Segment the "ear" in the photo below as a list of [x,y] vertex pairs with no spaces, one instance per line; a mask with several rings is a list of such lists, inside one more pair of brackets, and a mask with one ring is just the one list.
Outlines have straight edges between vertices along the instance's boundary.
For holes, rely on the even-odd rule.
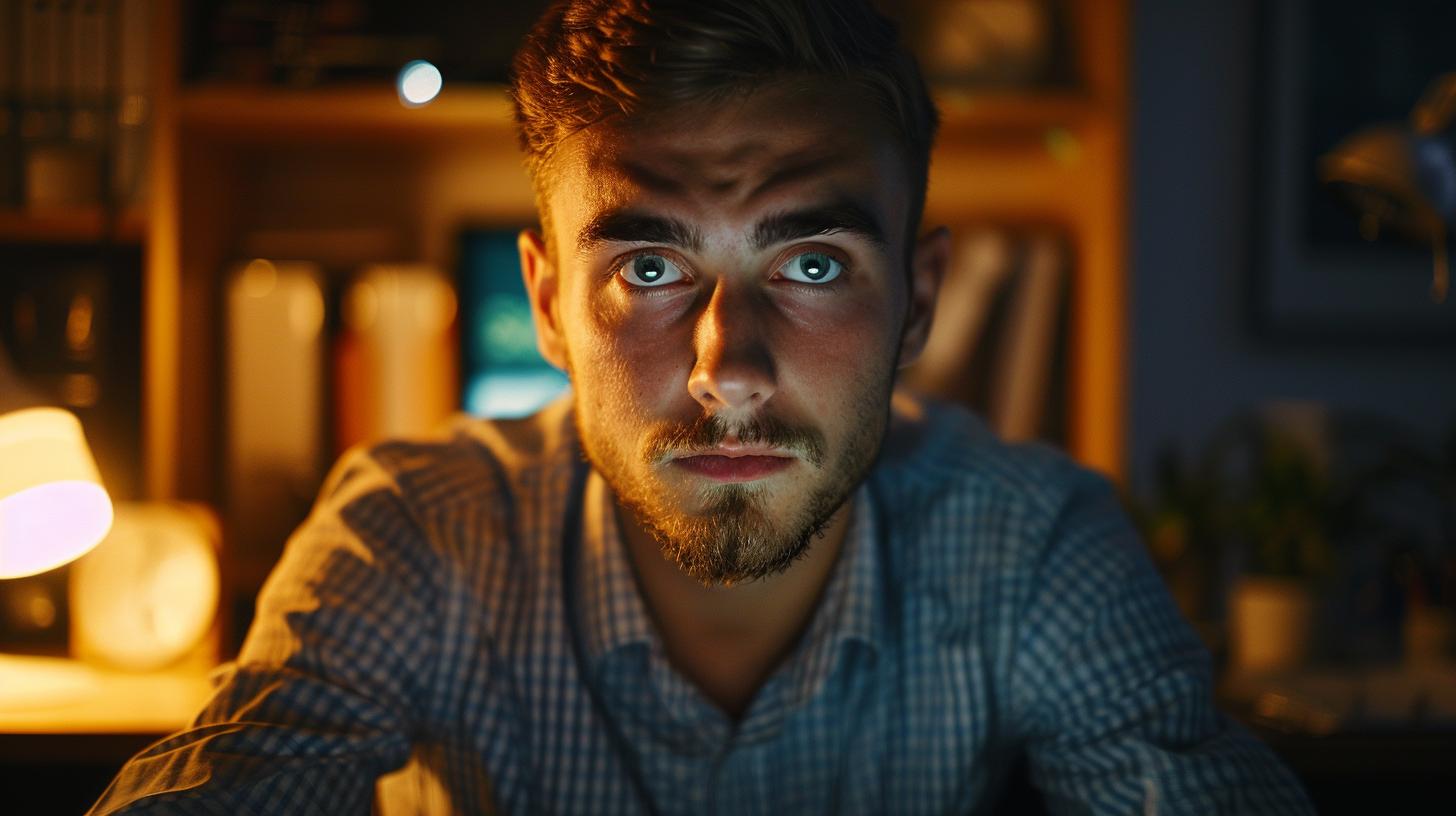
[[518,237],[518,246],[525,289],[530,300],[539,351],[550,364],[563,371],[567,369],[564,339],[562,335],[558,301],[559,281],[555,265],[551,261],[541,234],[534,230],[522,230]]
[[934,229],[919,239],[911,256],[910,281],[910,296],[907,319],[902,335],[898,366],[904,368],[914,363],[924,350],[930,331],[939,289],[949,264],[951,248],[950,232],[942,226]]

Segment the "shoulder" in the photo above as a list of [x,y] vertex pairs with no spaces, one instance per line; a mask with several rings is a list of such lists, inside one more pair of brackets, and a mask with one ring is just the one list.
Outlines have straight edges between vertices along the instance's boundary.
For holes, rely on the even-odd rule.
[[491,421],[462,416],[424,437],[394,439],[351,450],[340,459],[325,482],[316,512],[333,510],[350,528],[364,524],[409,526],[419,533],[412,538],[453,559],[480,556],[496,543],[518,545],[531,519],[539,518],[539,504],[563,501],[572,463],[578,460],[570,399],[564,399],[527,418]]
[[893,552],[904,580],[953,604],[952,619],[969,620],[998,607],[1007,615],[1026,602],[1058,542],[1095,536],[1096,527],[1125,523],[1114,492],[1105,478],[1075,463],[1062,453],[1042,444],[1009,444],[999,439],[982,421],[960,407],[897,396],[891,429],[872,478],[895,545]]
[[1047,534],[1069,503],[1087,494],[1110,490],[1105,478],[1077,464],[1060,451],[1039,443],[1010,444],[999,439],[980,419],[958,406],[896,395],[888,436],[872,476],[881,492],[893,496],[893,514],[907,522],[939,520],[974,521],[980,526],[996,519],[1017,529],[1019,538]]

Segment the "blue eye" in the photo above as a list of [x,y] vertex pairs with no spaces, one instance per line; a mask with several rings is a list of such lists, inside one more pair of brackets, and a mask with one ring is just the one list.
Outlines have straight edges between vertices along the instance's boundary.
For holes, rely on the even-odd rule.
[[661,255],[645,254],[631,259],[623,265],[618,274],[630,285],[638,287],[655,287],[678,281],[685,277],[683,272],[673,263]]
[[843,271],[843,264],[827,254],[819,252],[807,252],[793,257],[777,270],[778,274],[787,279],[803,283],[820,284],[835,280]]

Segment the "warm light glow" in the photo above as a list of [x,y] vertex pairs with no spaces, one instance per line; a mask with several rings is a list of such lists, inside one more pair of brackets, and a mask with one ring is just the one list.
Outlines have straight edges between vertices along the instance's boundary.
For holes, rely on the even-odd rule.
[[54,408],[32,408],[0,416],[0,484],[0,579],[29,576],[61,566],[93,549],[109,531],[113,518],[112,504],[101,482],[78,420],[66,411]]
[[61,566],[89,552],[104,536],[112,521],[111,503],[104,489],[94,482],[68,481],[50,483],[23,491],[0,501],[0,578],[14,578],[37,574]]
[[114,528],[101,545],[72,568],[70,587],[73,653],[115,667],[138,671],[154,670],[175,662],[193,648],[208,632],[217,608],[221,585],[214,547],[216,525],[198,509],[161,503],[135,504],[119,503]]
[[432,64],[423,60],[415,60],[405,65],[400,72],[398,80],[398,93],[403,104],[410,107],[422,106],[434,100],[441,90],[443,83],[441,72]]
[[277,268],[272,262],[265,259],[256,259],[248,263],[241,274],[242,278],[241,284],[245,295],[251,298],[260,299],[268,297],[273,291],[277,284],[278,276]]

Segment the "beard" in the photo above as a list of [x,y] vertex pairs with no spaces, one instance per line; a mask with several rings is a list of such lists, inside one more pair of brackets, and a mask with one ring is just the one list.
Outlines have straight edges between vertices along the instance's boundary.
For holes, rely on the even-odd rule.
[[[793,425],[766,414],[744,423],[730,424],[715,416],[702,416],[691,422],[661,422],[649,429],[635,468],[620,447],[589,435],[577,411],[578,432],[588,459],[614,492],[618,502],[657,543],[665,556],[689,576],[707,586],[727,586],[781,573],[802,557],[873,466],[889,418],[888,385],[867,394],[851,413],[851,432],[842,451],[828,462],[824,435],[813,427]],[[771,487],[761,483],[705,485],[697,490],[697,512],[686,512],[652,475],[676,454],[713,448],[731,433],[743,444],[775,447],[794,452],[814,473],[806,497],[796,505],[773,511]]]

